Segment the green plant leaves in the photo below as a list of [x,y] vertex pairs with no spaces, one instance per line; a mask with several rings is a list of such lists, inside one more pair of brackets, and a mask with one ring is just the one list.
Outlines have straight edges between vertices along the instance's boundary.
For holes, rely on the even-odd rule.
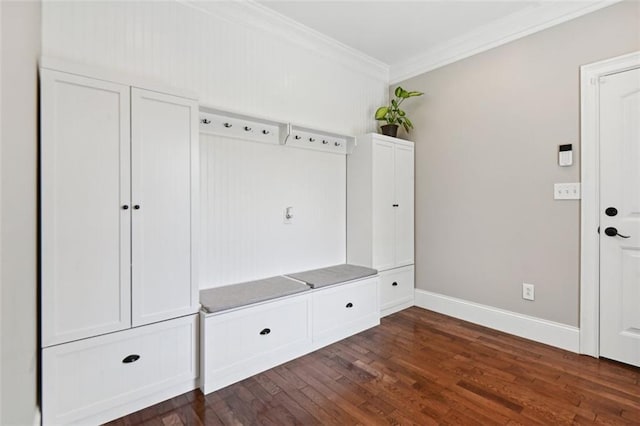
[[384,120],[387,114],[389,109],[387,106],[383,106],[378,108],[375,113],[375,119],[378,120]]

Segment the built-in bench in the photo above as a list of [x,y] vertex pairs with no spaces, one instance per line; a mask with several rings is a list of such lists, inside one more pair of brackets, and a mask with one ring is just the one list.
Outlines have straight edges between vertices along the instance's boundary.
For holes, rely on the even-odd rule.
[[200,374],[202,391],[206,394],[379,324],[378,277],[375,269],[346,264],[221,287],[202,290],[200,294],[201,305],[200,322],[201,365]]

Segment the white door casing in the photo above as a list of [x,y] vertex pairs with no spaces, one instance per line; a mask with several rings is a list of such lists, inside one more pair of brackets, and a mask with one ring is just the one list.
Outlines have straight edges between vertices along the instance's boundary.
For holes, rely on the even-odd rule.
[[122,208],[130,203],[129,166],[130,162],[129,87],[99,80],[43,69],[41,73],[41,161],[42,327],[42,345],[47,346],[120,330],[130,327],[130,210]]
[[[601,167],[612,169],[603,163],[608,161],[604,157],[611,157],[611,152],[615,152],[621,162],[620,152],[611,145],[606,146],[601,165],[601,145],[604,146],[604,135],[601,131],[601,91],[606,84],[601,84],[601,78],[605,77],[604,81],[614,75],[640,67],[640,51],[581,67],[581,169],[582,192],[581,214],[580,319],[580,353],[598,357],[601,353],[600,343],[601,339],[600,321],[601,313],[601,294],[607,289],[600,284],[601,272],[604,285],[604,274],[612,270],[610,265],[601,270],[600,247],[602,237],[603,248],[608,250],[613,245],[618,244],[618,256],[622,250],[623,244],[620,237],[610,237],[603,233],[608,226],[616,227],[621,234],[625,235],[621,226],[615,226],[614,221],[619,221],[623,216],[624,207],[617,207],[619,211],[617,218],[608,216],[604,212],[609,205],[604,204],[614,201],[604,194],[602,206],[600,200],[602,188],[600,179]],[[603,262],[612,255],[603,255]],[[602,224],[602,234],[598,234],[598,229]],[[632,197],[623,203],[633,202]],[[603,319],[608,318],[609,314],[605,313]],[[604,182],[604,186],[612,186]],[[602,173],[604,179],[605,170]]]
[[[600,290],[600,355],[626,363],[640,366],[640,68],[600,77]],[[617,210],[617,214],[605,213],[607,208]]]
[[196,101],[132,87],[132,317],[133,326],[147,324],[197,312],[197,282],[192,253],[194,246],[192,239],[193,218],[194,198],[197,188],[197,151],[198,147],[197,128],[198,106]]

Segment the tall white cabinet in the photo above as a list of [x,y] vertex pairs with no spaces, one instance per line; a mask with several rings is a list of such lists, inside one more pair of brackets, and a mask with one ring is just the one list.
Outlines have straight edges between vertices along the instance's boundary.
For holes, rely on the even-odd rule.
[[121,80],[91,77],[44,67],[41,71],[41,323],[43,424],[89,423],[102,422],[193,388],[196,378],[198,287],[195,259],[198,181],[198,106],[196,101],[179,93],[164,93],[132,86]]
[[372,133],[358,137],[356,150],[347,158],[347,262],[374,268],[380,272],[380,306],[382,316],[387,315],[413,305],[414,293],[414,146],[413,142]]

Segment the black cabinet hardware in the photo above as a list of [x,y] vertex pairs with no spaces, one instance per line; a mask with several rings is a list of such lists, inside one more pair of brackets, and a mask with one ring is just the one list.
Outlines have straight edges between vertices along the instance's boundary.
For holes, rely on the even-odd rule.
[[398,283],[397,282],[393,282],[392,285],[393,286],[398,286]]
[[126,356],[121,362],[127,364],[135,362],[140,359],[140,355],[134,354],[133,354]]
[[354,305],[350,302],[346,304],[346,308],[352,308],[353,306]]
[[608,216],[612,217],[617,215],[618,214],[618,210],[614,207],[609,207],[605,210],[605,214]]
[[123,205],[122,208],[124,210],[128,210],[129,208],[129,206],[127,205]]
[[266,328],[261,331],[260,330],[260,335],[266,335],[270,334],[271,330],[268,328]]

